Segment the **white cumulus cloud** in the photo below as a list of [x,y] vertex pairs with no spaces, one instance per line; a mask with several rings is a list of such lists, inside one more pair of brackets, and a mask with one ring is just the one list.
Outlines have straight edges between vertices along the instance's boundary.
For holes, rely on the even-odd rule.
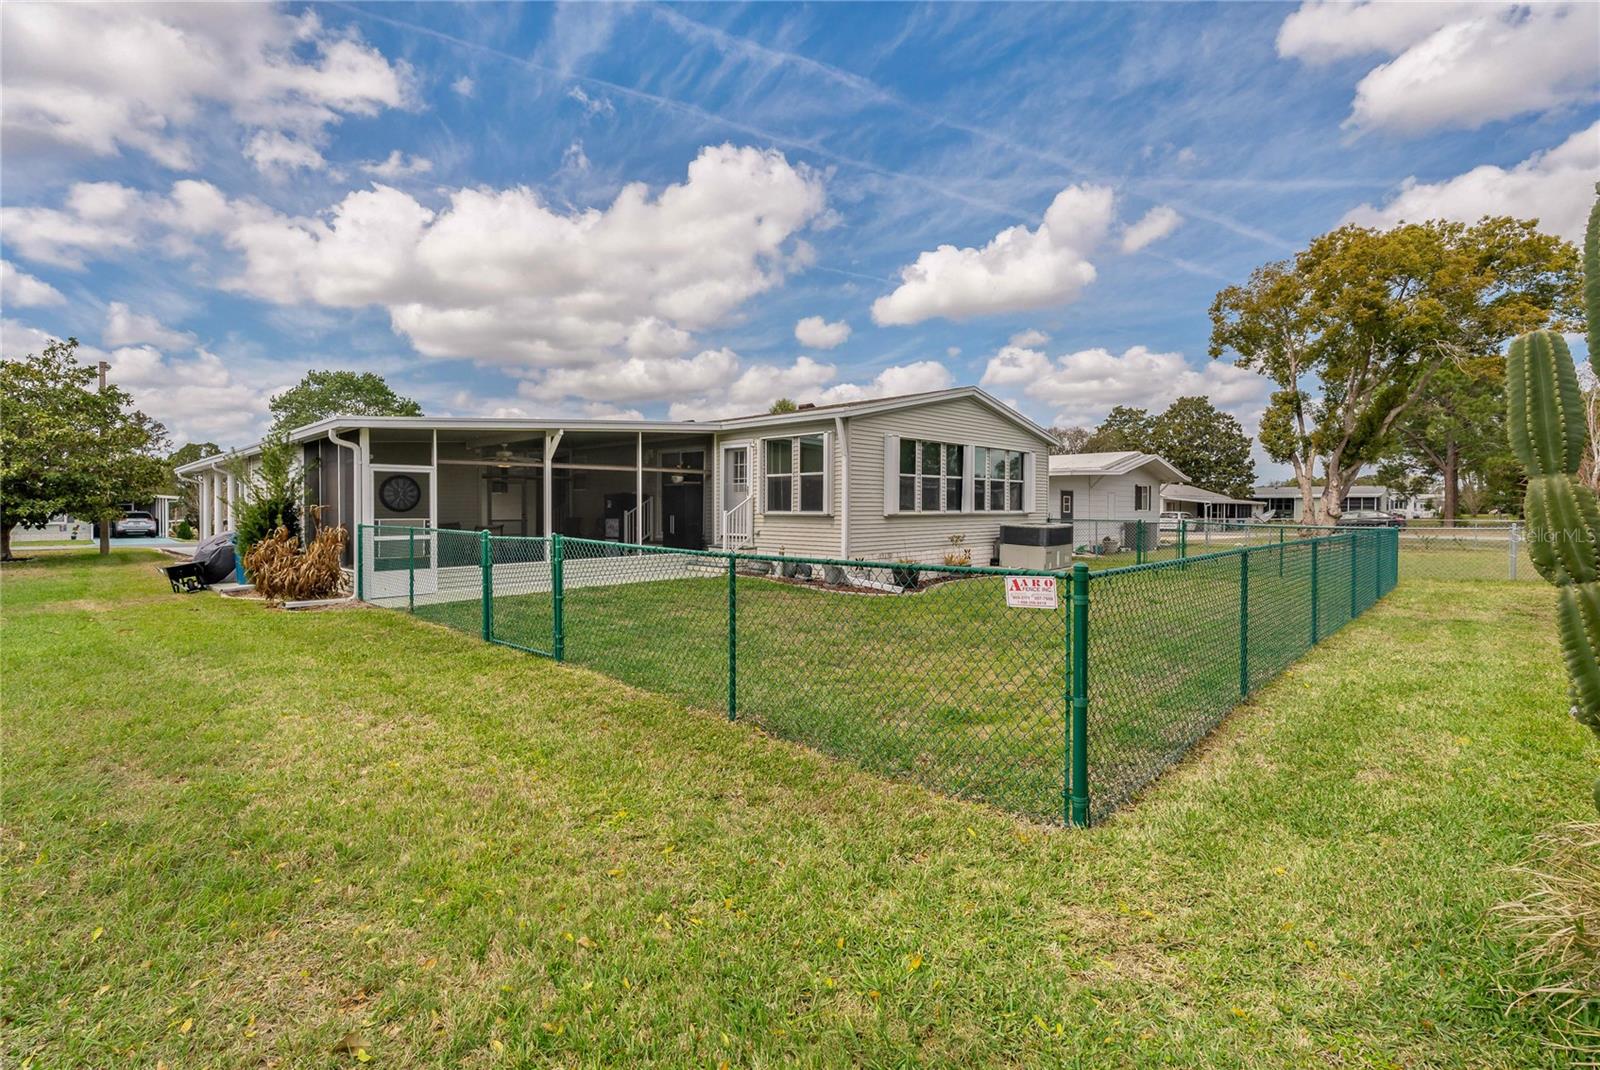
[[1519,218],[1538,218],[1543,231],[1580,242],[1587,215],[1594,198],[1595,181],[1600,175],[1600,122],[1596,122],[1550,150],[1536,153],[1509,169],[1485,164],[1455,177],[1432,183],[1420,182],[1414,177],[1406,179],[1397,193],[1381,206],[1365,203],[1349,212],[1344,221],[1388,228],[1400,222],[1445,219],[1471,223],[1486,215],[1509,215]]
[[1025,399],[1025,403],[1049,408],[1056,424],[1094,426],[1117,404],[1159,411],[1181,396],[1206,395],[1219,408],[1238,416],[1247,429],[1253,431],[1272,388],[1271,382],[1256,373],[1214,360],[1195,368],[1178,352],[1156,352],[1144,346],[1132,346],[1119,354],[1097,347],[1050,357],[1041,349],[1010,345],[1001,348],[988,362],[980,385]]
[[811,348],[827,350],[837,347],[850,337],[851,329],[846,321],[829,322],[820,316],[809,316],[797,321],[794,331],[794,336],[801,344]]
[[113,347],[147,344],[164,349],[191,347],[195,340],[192,334],[167,328],[151,315],[133,312],[125,302],[112,302],[108,305],[106,320],[102,333],[102,344]]
[[66,299],[55,287],[17,268],[8,261],[0,260],[0,302],[10,307],[35,307],[64,304]]
[[921,253],[913,263],[901,269],[900,287],[872,303],[872,317],[880,325],[910,325],[936,317],[960,319],[987,314],[1035,309],[1072,302],[1097,275],[1088,257],[1102,242],[1113,219],[1113,192],[1105,186],[1070,186],[1057,194],[1037,229],[1019,225],[1002,230],[982,248],[946,245]]
[[1369,71],[1358,83],[1347,127],[1415,134],[1446,127],[1468,127],[1594,100],[1600,77],[1600,6],[1592,3],[1337,3],[1312,0],[1290,15],[1281,26],[1277,40],[1278,54],[1316,64],[1370,54],[1392,57]]
[[263,167],[313,167],[329,127],[347,115],[370,116],[386,108],[407,106],[412,96],[410,69],[403,63],[392,63],[349,31],[327,30],[314,10],[296,14],[268,5],[11,4],[0,10],[0,35],[3,39],[4,133],[9,151],[56,146],[103,157],[136,150],[168,168],[196,167],[194,130],[213,111],[221,110],[248,133],[246,154]]
[[1122,233],[1121,250],[1125,253],[1133,253],[1171,234],[1183,222],[1180,214],[1169,206],[1158,205],[1145,214],[1142,218],[1126,227]]

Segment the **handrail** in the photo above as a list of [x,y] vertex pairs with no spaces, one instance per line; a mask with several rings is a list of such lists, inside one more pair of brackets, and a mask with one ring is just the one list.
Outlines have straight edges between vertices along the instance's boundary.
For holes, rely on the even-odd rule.
[[[753,490],[741,500],[723,513],[722,540],[725,549],[750,542],[753,536]],[[741,522],[736,527],[734,521],[736,514]]]

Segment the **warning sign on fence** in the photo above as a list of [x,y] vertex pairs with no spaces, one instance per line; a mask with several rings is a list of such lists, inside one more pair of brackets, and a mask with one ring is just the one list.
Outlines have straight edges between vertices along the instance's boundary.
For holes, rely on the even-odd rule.
[[1005,578],[1006,590],[1006,605],[1011,608],[1035,608],[1055,610],[1058,606],[1057,578],[1048,576],[1010,576]]

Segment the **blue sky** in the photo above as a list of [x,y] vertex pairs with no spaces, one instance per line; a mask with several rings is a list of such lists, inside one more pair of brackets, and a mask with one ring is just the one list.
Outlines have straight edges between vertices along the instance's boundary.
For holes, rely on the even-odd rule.
[[1575,237],[1600,165],[1596,102],[1600,16],[1594,6],[954,5],[552,6],[344,4],[270,8],[102,9],[10,5],[4,12],[3,248],[6,355],[37,348],[45,336],[76,335],[175,435],[239,445],[260,431],[266,398],[314,366],[378,370],[432,413],[705,415],[763,409],[775,395],[822,401],[978,382],[1043,422],[1091,423],[1117,402],[1160,407],[1180,393],[1206,392],[1253,428],[1267,385],[1207,356],[1207,307],[1217,290],[1341,222],[1511,212]]

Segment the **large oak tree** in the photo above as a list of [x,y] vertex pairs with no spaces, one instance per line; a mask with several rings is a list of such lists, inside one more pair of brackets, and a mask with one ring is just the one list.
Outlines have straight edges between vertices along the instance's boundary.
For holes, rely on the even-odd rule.
[[[1536,221],[1490,216],[1473,225],[1436,221],[1378,230],[1348,225],[1317,238],[1294,258],[1257,268],[1247,283],[1222,290],[1213,301],[1210,351],[1214,359],[1233,352],[1238,365],[1263,373],[1278,385],[1261,423],[1260,440],[1271,458],[1292,466],[1306,506],[1305,521],[1338,519],[1343,497],[1364,466],[1377,462],[1389,448],[1397,425],[1427,393],[1441,368],[1499,354],[1510,337],[1538,328],[1572,329],[1581,319],[1578,252],[1569,242],[1536,231]],[[1319,509],[1312,490],[1319,465],[1325,477]]]

